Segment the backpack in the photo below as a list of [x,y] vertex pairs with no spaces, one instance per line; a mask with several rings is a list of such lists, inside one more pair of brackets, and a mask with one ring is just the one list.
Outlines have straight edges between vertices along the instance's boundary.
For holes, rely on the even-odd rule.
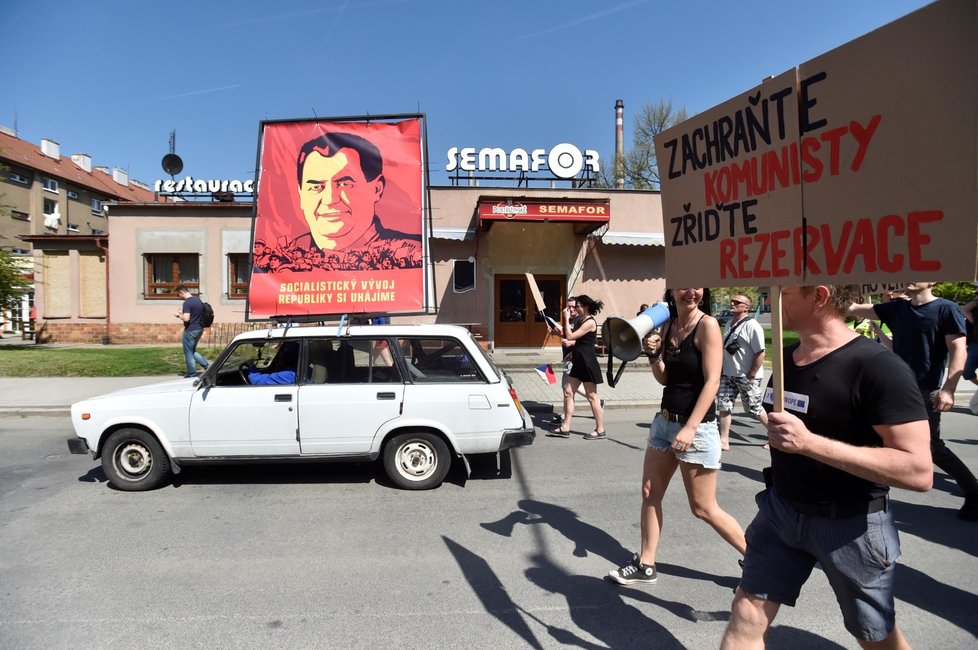
[[212,306],[206,302],[202,303],[201,325],[205,328],[210,327],[213,323],[215,315]]

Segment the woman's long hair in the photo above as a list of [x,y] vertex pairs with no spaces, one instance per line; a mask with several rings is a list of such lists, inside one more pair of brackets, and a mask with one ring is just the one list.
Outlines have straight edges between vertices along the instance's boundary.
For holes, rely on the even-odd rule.
[[[703,288],[703,297],[699,305],[700,310],[708,315],[712,315],[712,301],[711,290],[708,288]],[[667,289],[662,300],[668,304],[671,319],[676,319],[678,316],[675,299],[672,293],[672,289]]]
[[591,316],[597,314],[603,309],[604,304],[602,301],[594,299],[585,294],[581,294],[576,297],[577,303],[585,306]]

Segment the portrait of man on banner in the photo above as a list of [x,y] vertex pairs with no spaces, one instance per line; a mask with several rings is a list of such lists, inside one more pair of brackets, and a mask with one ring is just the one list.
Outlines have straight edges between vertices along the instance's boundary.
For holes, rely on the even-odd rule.
[[368,312],[415,312],[423,310],[424,271],[422,133],[420,117],[395,121],[347,121],[267,122],[262,127],[258,200],[253,236],[253,262],[249,296],[249,316],[311,315]]

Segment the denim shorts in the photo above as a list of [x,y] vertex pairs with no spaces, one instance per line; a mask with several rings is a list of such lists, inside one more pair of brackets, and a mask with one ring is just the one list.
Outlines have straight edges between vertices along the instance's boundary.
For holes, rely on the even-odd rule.
[[750,595],[773,602],[794,606],[802,586],[807,580],[816,562],[820,564],[839,602],[846,629],[857,639],[874,642],[884,640],[895,627],[894,598],[895,561],[900,555],[899,539],[889,504],[880,512],[839,519],[831,519],[802,515],[781,499],[772,487],[757,494],[758,513],[746,531],[747,550],[740,588]]
[[668,451],[674,453],[679,461],[701,465],[707,469],[720,469],[721,448],[718,428],[716,420],[701,422],[696,429],[691,445],[687,450],[682,452],[674,450],[672,446],[675,438],[684,425],[680,423],[667,420],[658,412],[650,427],[648,446],[660,451]]

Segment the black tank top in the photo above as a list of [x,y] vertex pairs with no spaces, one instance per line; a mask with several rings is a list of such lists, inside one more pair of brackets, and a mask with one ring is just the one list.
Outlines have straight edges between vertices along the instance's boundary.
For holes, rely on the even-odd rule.
[[[667,348],[663,355],[664,362],[668,378],[663,393],[662,407],[673,413],[688,417],[705,385],[705,379],[702,364],[702,353],[694,343],[695,334],[703,318],[702,315],[693,330],[679,344],[677,348],[671,349]],[[703,418],[704,422],[716,420],[714,399]],[[672,326],[670,322],[670,330],[665,338],[668,341]]]

